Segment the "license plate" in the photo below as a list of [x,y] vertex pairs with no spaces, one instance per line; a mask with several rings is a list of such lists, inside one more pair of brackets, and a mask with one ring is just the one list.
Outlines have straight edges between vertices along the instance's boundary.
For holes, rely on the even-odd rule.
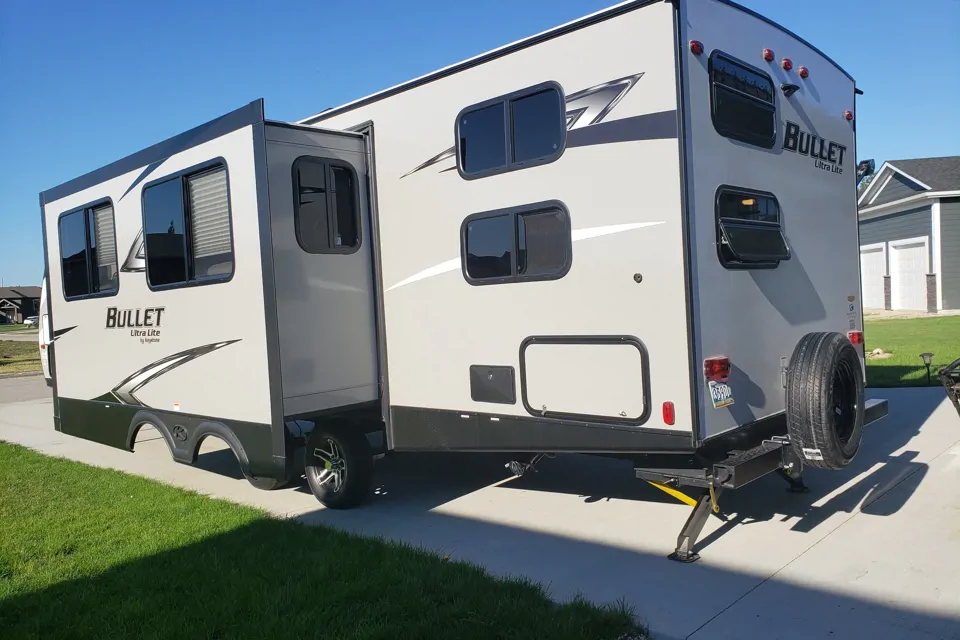
[[714,408],[719,408],[728,406],[734,404],[734,399],[731,387],[725,383],[713,381],[709,381],[709,388],[712,402]]

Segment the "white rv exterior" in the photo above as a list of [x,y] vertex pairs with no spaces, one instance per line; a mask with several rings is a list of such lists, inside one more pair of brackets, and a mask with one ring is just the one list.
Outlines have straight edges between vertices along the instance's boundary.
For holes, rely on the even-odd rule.
[[[811,45],[781,27],[727,0],[634,0],[291,125],[266,121],[259,102],[42,194],[56,424],[66,432],[128,449],[144,424],[159,428],[177,460],[190,463],[204,437],[219,436],[232,446],[246,475],[259,486],[273,487],[294,477],[293,452],[304,444],[307,481],[320,500],[331,506],[355,505],[368,487],[372,453],[386,449],[601,453],[634,459],[638,476],[707,488],[685,535],[694,541],[717,488],[734,488],[776,469],[798,476],[801,465],[841,468],[856,455],[863,424],[886,413],[886,404],[865,402],[856,210],[855,87],[851,76]],[[693,558],[691,545],[679,545],[679,556]]]

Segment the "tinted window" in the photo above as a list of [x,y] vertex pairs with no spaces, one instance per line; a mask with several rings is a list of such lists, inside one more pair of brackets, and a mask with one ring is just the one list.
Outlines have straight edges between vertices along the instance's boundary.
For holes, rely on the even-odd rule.
[[466,246],[466,269],[469,276],[475,279],[504,278],[512,276],[513,235],[513,216],[505,215],[492,217],[477,219],[467,223],[465,242]]
[[465,113],[460,117],[459,128],[459,150],[461,165],[466,173],[481,172],[506,165],[506,156],[505,115],[503,102],[499,102],[491,106]]
[[147,187],[143,192],[144,243],[147,276],[149,284],[154,287],[227,279],[233,274],[234,264],[227,173],[226,167],[218,166],[179,174],[171,179]]
[[551,84],[546,88],[542,85],[490,100],[474,108],[466,108],[457,121],[457,148],[458,166],[462,176],[469,179],[551,162],[561,155],[565,141],[566,123],[564,101],[559,85]]
[[780,208],[776,199],[770,194],[727,187],[722,187],[717,194],[717,228],[718,250],[721,263],[728,268],[775,267],[780,261],[789,259],[790,253],[782,230]]
[[59,223],[60,246],[64,295],[66,299],[99,294],[113,294],[118,288],[116,246],[112,205],[108,203],[79,209],[61,216]]
[[772,148],[775,140],[775,98],[773,82],[768,75],[716,52],[710,58],[712,113],[715,129],[723,136],[766,148]]
[[514,162],[522,162],[552,155],[558,152],[563,142],[564,122],[564,112],[559,93],[552,89],[514,100],[511,104],[512,157]]
[[544,203],[474,215],[468,218],[463,227],[462,234],[464,271],[468,281],[474,284],[481,284],[556,279],[565,275],[571,265],[571,236],[569,215],[559,204]]
[[356,174],[350,166],[314,157],[301,157],[294,162],[295,192],[295,230],[299,244],[304,250],[314,253],[348,253],[360,246],[360,219],[357,198],[358,188]]
[[144,232],[147,275],[150,285],[157,286],[187,282],[187,270],[185,224],[185,214],[183,204],[182,182],[179,178],[155,185],[144,190],[143,201]]
[[85,210],[81,210],[60,217],[60,245],[64,294],[65,298],[88,295],[92,292],[88,278],[88,265],[86,231]]

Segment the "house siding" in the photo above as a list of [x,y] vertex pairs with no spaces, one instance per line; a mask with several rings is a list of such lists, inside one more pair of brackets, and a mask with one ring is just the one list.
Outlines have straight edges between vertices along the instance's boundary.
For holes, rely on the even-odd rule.
[[905,178],[899,173],[894,173],[891,179],[869,206],[874,206],[906,198],[926,190],[920,186]]
[[[930,240],[931,232],[931,208],[928,206],[860,221],[859,226],[860,246],[925,236]],[[889,274],[889,251],[887,251],[887,261],[886,270]],[[932,265],[928,265],[928,274],[932,269]],[[932,256],[933,251],[928,251],[928,255]],[[941,204],[941,217],[943,210]]]
[[943,309],[960,309],[960,198],[941,199],[940,204],[941,274],[940,272]]

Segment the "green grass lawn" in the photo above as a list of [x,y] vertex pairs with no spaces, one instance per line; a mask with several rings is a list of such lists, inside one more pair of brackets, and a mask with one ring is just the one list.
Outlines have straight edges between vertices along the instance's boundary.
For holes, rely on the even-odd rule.
[[865,319],[865,345],[867,353],[879,347],[893,356],[885,359],[867,359],[867,385],[875,387],[915,386],[927,384],[925,367],[919,355],[924,352],[934,352],[931,368],[932,384],[939,384],[936,374],[940,369],[960,357],[960,316],[945,316],[941,317],[899,319]]
[[479,568],[418,550],[286,520],[273,519],[258,510],[204,497],[148,480],[41,455],[18,446],[0,443],[0,636],[12,638],[198,638],[231,640],[235,638],[431,638],[588,638],[592,640],[647,637],[623,607],[599,608],[581,601],[563,605],[552,604],[540,587],[522,580],[498,581]]
[[21,324],[0,324],[0,333],[14,332],[23,331],[38,331],[37,325],[28,326]]
[[42,371],[39,353],[39,344],[35,341],[16,341],[0,339],[0,375],[19,373],[38,372]]

